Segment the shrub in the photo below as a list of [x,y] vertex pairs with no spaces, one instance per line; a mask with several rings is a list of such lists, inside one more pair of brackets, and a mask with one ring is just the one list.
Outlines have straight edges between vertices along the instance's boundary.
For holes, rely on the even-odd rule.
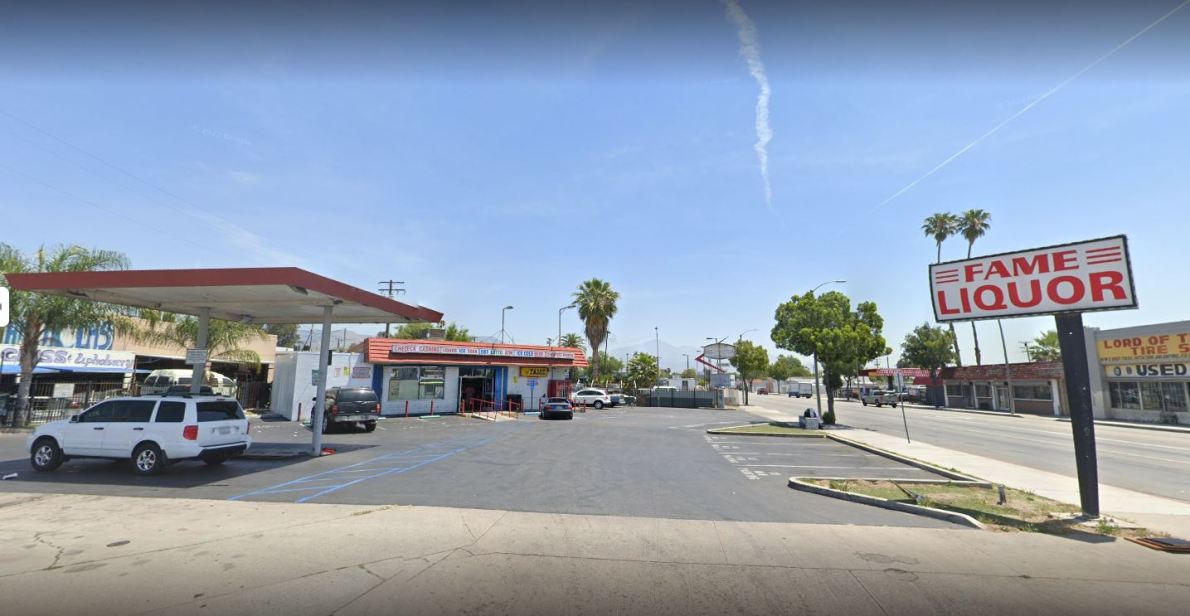
[[828,410],[823,415],[823,423],[826,425],[834,425],[836,422],[836,416],[834,411]]

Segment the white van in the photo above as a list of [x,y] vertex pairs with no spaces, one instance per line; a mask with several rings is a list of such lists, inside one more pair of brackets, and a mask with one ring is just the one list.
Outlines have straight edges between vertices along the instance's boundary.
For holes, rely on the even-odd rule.
[[[141,395],[158,395],[166,393],[173,386],[190,386],[192,378],[192,369],[160,369],[152,371],[142,384],[140,391]],[[236,395],[237,385],[234,380],[215,372],[207,371],[204,385],[210,387],[213,394],[231,397]]]

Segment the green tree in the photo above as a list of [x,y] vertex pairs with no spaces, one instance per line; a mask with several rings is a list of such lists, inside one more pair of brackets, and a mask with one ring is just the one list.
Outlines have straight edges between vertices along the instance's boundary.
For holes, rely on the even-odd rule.
[[[990,228],[990,214],[982,209],[969,209],[960,216],[959,231],[968,242],[967,257],[970,259],[974,242],[985,234]],[[975,323],[973,320],[971,324],[973,336],[973,342],[976,364],[981,365],[981,355]]]
[[780,354],[770,367],[769,374],[774,378],[782,382],[790,378],[799,378],[812,376],[812,372],[809,368],[805,366],[799,358],[791,355]]
[[574,294],[574,303],[578,308],[578,312],[585,325],[585,333],[590,343],[594,380],[598,379],[600,365],[598,361],[599,349],[606,337],[609,323],[616,313],[619,293],[613,290],[609,283],[596,278],[582,282]]
[[[906,336],[901,346],[902,352],[901,358],[898,362],[898,367],[906,367],[901,364],[929,370],[931,380],[937,388],[940,369],[956,361],[950,333],[943,328],[931,326],[925,322]],[[940,407],[939,398],[935,397],[935,405]]]
[[[598,373],[602,378],[601,383],[605,384],[609,382],[624,369],[624,364],[622,360],[610,355],[600,355],[597,361],[599,362]],[[582,379],[595,385],[594,376],[595,372],[593,364],[582,371]]]
[[277,337],[277,346],[285,348],[293,348],[300,342],[300,338],[297,332],[298,328],[298,324],[267,324],[262,327],[266,333],[273,335]]
[[[458,326],[453,321],[448,325],[441,323],[404,323],[391,336],[398,339],[417,340],[426,339],[432,329],[442,329],[445,325],[445,340],[457,342],[469,342],[474,340],[468,329]],[[379,332],[377,336],[383,336],[383,332]]]
[[[941,264],[941,248],[944,241],[954,235],[959,230],[959,218],[952,213],[940,212],[926,218],[922,227],[923,233],[935,240],[937,249],[936,262]],[[954,324],[950,322],[949,328],[953,342],[956,365],[961,366],[961,355]]]
[[575,348],[586,351],[586,343],[578,333],[567,333],[562,336],[561,341],[558,341],[558,346],[564,347]]
[[[213,318],[209,320],[207,345],[208,353],[208,370],[210,361],[220,361],[257,367],[261,363],[259,354],[241,346],[255,340],[263,340],[269,334],[260,326]],[[174,345],[189,349],[197,347],[199,321],[196,317],[148,310],[143,310],[138,314],[142,322],[133,326],[132,336],[141,342],[157,345]]]
[[681,373],[681,377],[689,379],[692,378],[696,378],[697,374],[696,370],[693,368],[685,368]]
[[884,354],[887,348],[882,333],[883,321],[874,302],[860,302],[852,311],[850,298],[840,292],[834,291],[815,296],[812,292],[793,297],[778,307],[775,315],[776,323],[770,335],[777,347],[810,357],[817,351],[818,359],[825,369],[824,381],[828,386],[828,410],[833,414],[833,391],[842,385],[842,376]]
[[1035,346],[1030,349],[1029,354],[1033,361],[1061,361],[1062,358],[1058,334],[1055,329],[1042,332],[1033,342]]
[[[15,411],[10,414],[13,425],[20,426],[27,422],[30,403],[30,392],[33,372],[40,359],[40,342],[45,332],[68,328],[84,328],[101,324],[123,312],[123,308],[104,303],[70,297],[10,290],[10,327],[18,327],[21,333],[20,356],[20,376]],[[120,252],[85,248],[77,245],[57,246],[47,250],[43,245],[32,255],[26,255],[11,245],[0,243],[0,283],[8,286],[6,275],[14,273],[72,272],[127,269],[129,262],[126,256]]]
[[734,355],[730,358],[729,362],[736,370],[741,380],[745,382],[744,393],[744,402],[746,406],[749,402],[749,392],[755,379],[766,376],[769,365],[768,353],[764,347],[745,340],[736,342]]
[[636,387],[641,388],[651,387],[659,382],[659,376],[660,372],[655,357],[649,354],[643,353],[636,353],[631,358],[628,363],[626,379]]

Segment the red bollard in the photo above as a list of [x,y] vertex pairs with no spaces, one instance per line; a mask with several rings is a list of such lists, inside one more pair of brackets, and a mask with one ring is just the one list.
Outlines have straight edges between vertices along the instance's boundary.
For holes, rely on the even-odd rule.
[[430,410],[429,414],[432,415],[434,414],[434,400],[431,400],[430,406]]

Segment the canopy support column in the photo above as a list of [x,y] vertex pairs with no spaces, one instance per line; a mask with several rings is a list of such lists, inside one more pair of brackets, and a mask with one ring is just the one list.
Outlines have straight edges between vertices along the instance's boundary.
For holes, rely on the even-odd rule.
[[211,309],[208,307],[198,309],[198,324],[196,342],[196,348],[203,351],[204,361],[194,364],[191,378],[190,393],[197,396],[201,391],[201,387],[205,380],[206,365],[209,360],[206,353],[208,346],[210,317]]
[[321,456],[322,446],[322,424],[325,408],[326,391],[331,353],[331,332],[333,312],[333,305],[324,306],[318,366],[319,365],[317,388],[314,411],[311,417],[311,428],[313,436],[312,455],[316,457]]

